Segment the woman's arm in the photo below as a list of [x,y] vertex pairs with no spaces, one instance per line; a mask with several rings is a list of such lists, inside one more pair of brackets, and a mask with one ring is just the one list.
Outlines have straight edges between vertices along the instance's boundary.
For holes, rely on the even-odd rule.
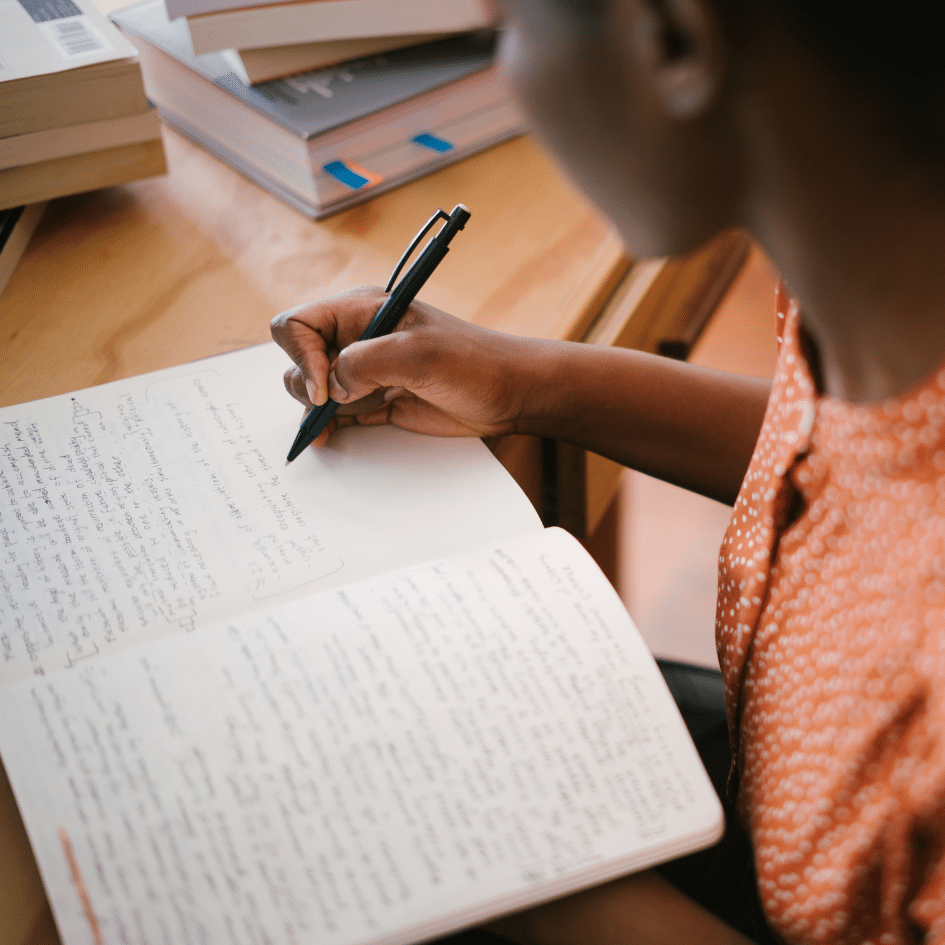
[[537,342],[531,360],[535,375],[529,386],[533,393],[526,416],[519,419],[518,431],[562,439],[608,457],[624,465],[726,503],[734,503],[757,440],[771,387],[770,382],[703,368],[680,361],[636,351],[577,344]]
[[273,321],[273,335],[295,364],[285,373],[286,388],[307,407],[331,397],[344,405],[315,445],[322,446],[334,425],[389,423],[428,434],[493,436],[517,432],[563,439],[660,478],[727,503],[734,502],[760,429],[770,387],[767,382],[726,374],[631,350],[509,336],[478,327],[416,302],[391,336],[354,343],[385,297],[378,289],[360,289],[288,311]]

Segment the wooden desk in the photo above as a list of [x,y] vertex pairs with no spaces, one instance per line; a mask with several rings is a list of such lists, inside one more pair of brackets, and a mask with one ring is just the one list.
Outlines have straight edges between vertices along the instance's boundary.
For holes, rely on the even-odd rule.
[[588,325],[573,324],[564,302],[602,267],[605,272],[625,257],[610,230],[557,173],[527,138],[520,138],[322,222],[311,222],[172,132],[166,132],[169,176],[53,202],[0,300],[6,350],[0,401],[5,404],[54,394],[269,340],[270,317],[302,301],[365,283],[383,284],[410,238],[436,207],[450,208],[461,199],[474,213],[459,245],[423,291],[424,300],[480,324],[517,333],[580,338]]
[[[678,323],[698,324],[706,299],[717,298],[734,271],[739,249],[733,243],[693,261],[631,265],[617,238],[528,138],[518,139],[320,223],[312,223],[172,132],[165,136],[170,173],[166,177],[52,202],[0,300],[4,352],[0,404],[6,405],[65,392],[269,340],[269,319],[299,302],[364,283],[384,284],[407,242],[435,208],[465,202],[474,214],[455,251],[423,291],[424,300],[476,323],[512,333],[653,347],[662,339],[678,335]],[[0,940],[6,945],[39,945],[58,941],[36,868],[8,785],[0,767]],[[566,512],[575,531],[588,534],[588,508],[599,521],[615,474],[575,452],[553,459],[558,492],[568,495],[567,476],[575,472],[581,497]],[[520,440],[491,445],[539,506],[544,493],[539,445]]]

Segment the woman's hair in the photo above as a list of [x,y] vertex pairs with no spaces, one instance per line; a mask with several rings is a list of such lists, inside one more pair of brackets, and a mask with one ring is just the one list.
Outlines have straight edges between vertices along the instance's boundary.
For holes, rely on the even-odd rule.
[[[945,151],[945,9],[940,0],[902,0],[890,6],[883,3],[858,0],[766,0],[781,13],[783,19],[819,54],[881,100],[905,137],[923,150]],[[757,0],[731,0],[737,5]]]
[[[945,5],[942,0],[901,0],[892,6],[867,0],[718,0],[725,13],[736,21],[748,4],[764,2],[780,14],[782,20],[826,61],[880,100],[905,138],[924,150],[945,151]],[[609,0],[553,0],[576,24],[589,25],[604,14]]]

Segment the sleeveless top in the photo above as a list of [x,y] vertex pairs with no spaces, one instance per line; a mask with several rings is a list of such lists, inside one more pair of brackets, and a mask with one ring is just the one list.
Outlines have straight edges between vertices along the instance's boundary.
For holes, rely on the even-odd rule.
[[753,844],[761,901],[771,928],[790,943],[945,943],[945,368],[902,396],[870,405],[856,405],[819,395],[801,345],[798,305],[782,287],[778,294],[779,361],[762,430],[721,549],[716,637],[734,757],[730,788]]

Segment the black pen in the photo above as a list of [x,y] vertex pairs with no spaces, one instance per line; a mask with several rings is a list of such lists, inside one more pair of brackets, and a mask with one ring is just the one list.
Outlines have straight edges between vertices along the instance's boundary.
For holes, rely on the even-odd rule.
[[[357,340],[366,340],[389,334],[395,327],[422,287],[448,252],[448,245],[457,232],[463,229],[471,214],[464,205],[458,204],[448,216],[441,208],[435,213],[412,241],[392,274],[385,290],[390,295]],[[321,433],[340,405],[330,397],[324,405],[313,407],[304,418],[286,459],[286,466],[300,455]],[[418,244],[440,218],[446,221],[394,289],[390,290],[398,275]]]

